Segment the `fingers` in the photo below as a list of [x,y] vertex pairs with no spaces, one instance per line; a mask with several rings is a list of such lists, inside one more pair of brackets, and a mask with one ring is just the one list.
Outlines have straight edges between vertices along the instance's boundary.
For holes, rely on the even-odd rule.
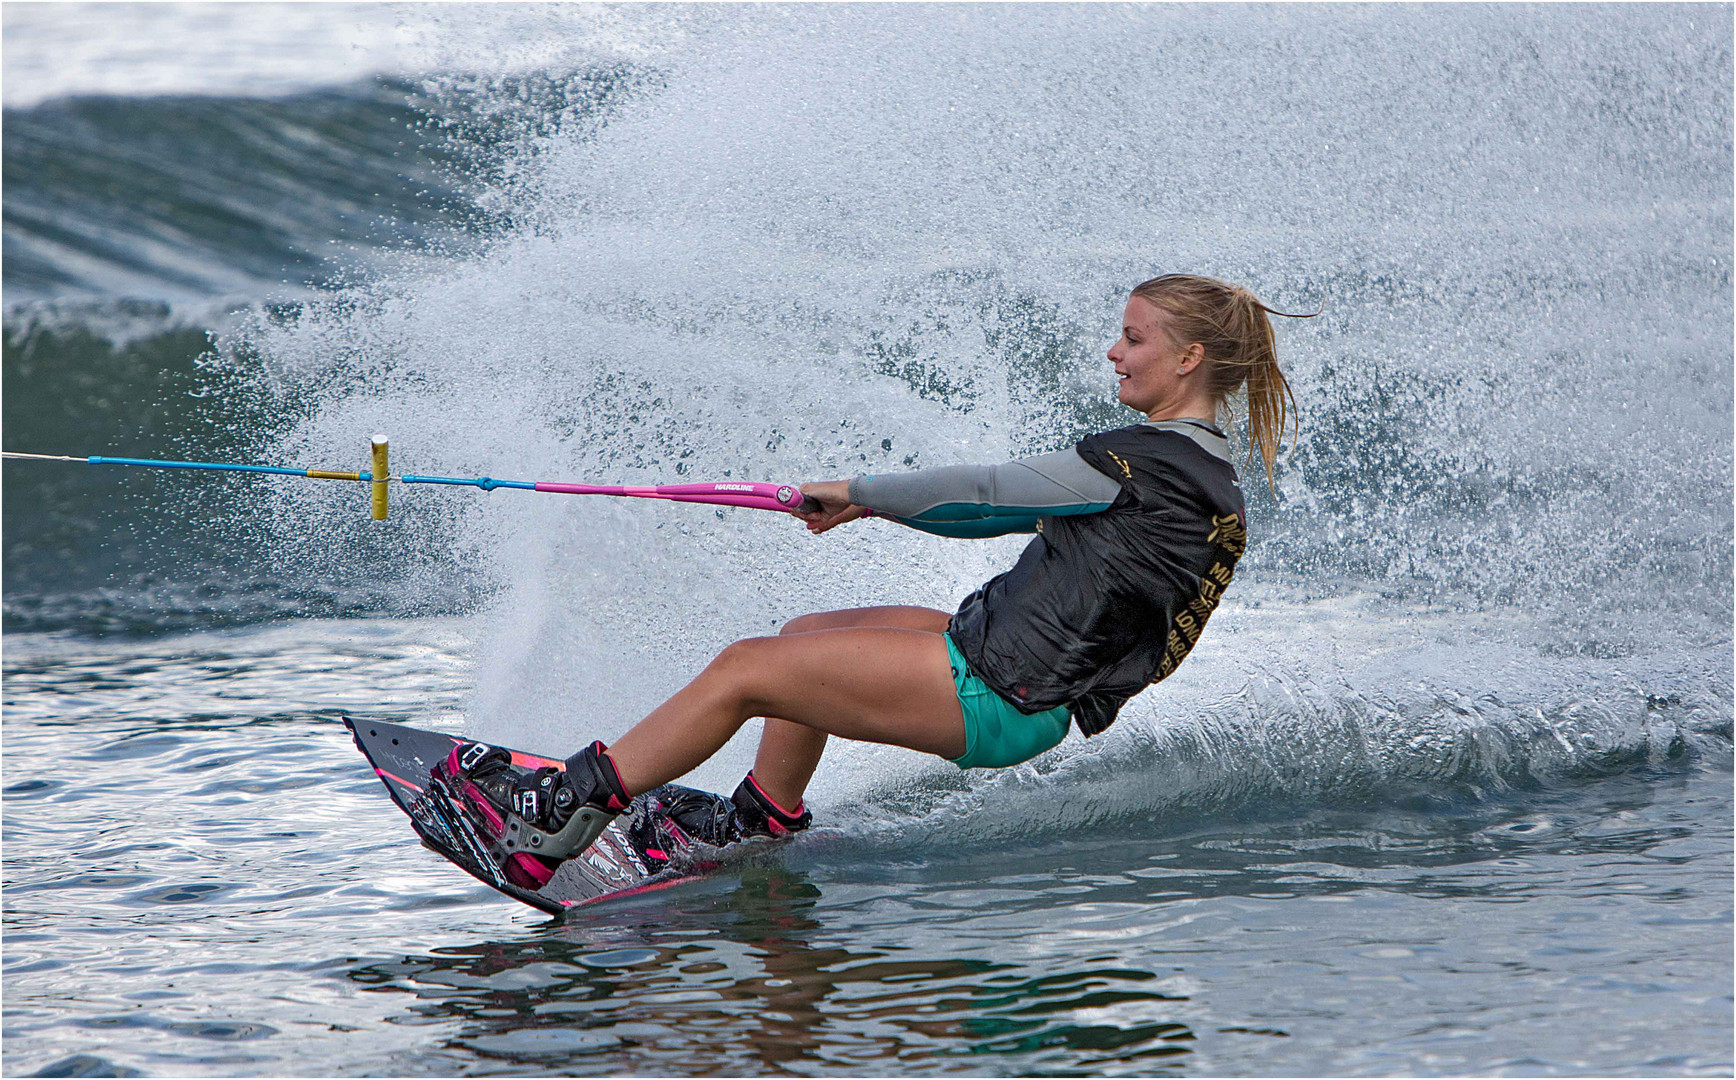
[[843,510],[834,514],[821,513],[804,518],[806,526],[811,533],[818,535],[842,524],[860,519],[868,514],[867,508],[848,504]]
[[844,523],[858,519],[866,514],[866,509],[851,504],[849,500],[848,483],[844,481],[809,482],[800,486],[801,493],[821,503],[821,508],[818,512],[798,515],[810,532],[818,534]]

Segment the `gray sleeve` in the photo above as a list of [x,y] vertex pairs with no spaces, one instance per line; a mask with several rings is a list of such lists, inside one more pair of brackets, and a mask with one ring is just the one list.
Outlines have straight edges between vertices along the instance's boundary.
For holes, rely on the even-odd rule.
[[857,477],[849,482],[849,496],[852,502],[909,523],[936,523],[1003,518],[1030,521],[1042,516],[1093,513],[1107,509],[1122,492],[1119,483],[1087,464],[1074,448],[990,466],[956,466],[922,470],[912,473]]

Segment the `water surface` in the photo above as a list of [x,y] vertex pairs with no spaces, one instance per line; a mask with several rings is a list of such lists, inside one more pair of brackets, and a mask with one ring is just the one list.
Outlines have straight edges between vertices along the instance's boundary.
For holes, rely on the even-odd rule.
[[[419,724],[554,753],[620,734],[730,642],[816,609],[913,602],[947,609],[1016,558],[1022,538],[952,543],[871,521],[815,539],[777,515],[497,491],[402,489],[377,523],[359,485],[8,461],[4,467],[4,1073],[26,1074],[1394,1074],[1729,1075],[1731,1051],[1732,202],[1731,9],[1717,6],[1371,7],[425,7],[305,8],[8,5],[6,13],[3,432],[6,450],[364,468],[370,435],[387,432],[400,473],[620,483],[845,476],[1044,452],[1137,417],[1116,405],[1107,349],[1129,285],[1166,270],[1216,274],[1316,319],[1276,327],[1301,422],[1272,486],[1244,467],[1251,540],[1236,581],[1189,661],[1094,740],[1074,737],[1021,768],[969,773],[905,752],[834,746],[810,792],[821,827],[767,858],[559,924],[502,899],[419,848],[343,733],[340,715]],[[688,780],[727,792],[751,762],[753,725]]]

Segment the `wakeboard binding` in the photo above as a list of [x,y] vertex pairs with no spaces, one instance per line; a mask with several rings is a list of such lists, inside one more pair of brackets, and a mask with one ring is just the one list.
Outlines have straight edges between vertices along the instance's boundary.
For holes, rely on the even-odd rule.
[[795,813],[783,809],[758,784],[750,771],[730,798],[675,785],[657,788],[634,803],[634,813],[627,818],[626,829],[633,846],[650,863],[660,863],[671,850],[685,850],[695,844],[716,848],[758,839],[781,839],[808,828],[813,816],[799,802]]
[[465,807],[482,832],[478,838],[489,862],[517,887],[538,890],[550,880],[562,862],[584,852],[632,801],[602,743],[598,741],[567,760],[565,769],[547,765],[528,772],[514,765],[510,751],[483,743],[458,741],[444,761],[434,767],[431,777]]
[[798,800],[794,811],[786,810],[762,788],[750,770],[730,798],[731,816],[737,839],[756,837],[783,838],[804,830],[811,824],[812,814],[806,809],[803,800]]

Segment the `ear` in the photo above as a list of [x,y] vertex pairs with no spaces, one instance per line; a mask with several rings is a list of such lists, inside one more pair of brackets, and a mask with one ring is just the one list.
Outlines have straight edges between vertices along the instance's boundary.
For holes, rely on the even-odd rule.
[[1185,377],[1198,368],[1204,358],[1204,348],[1202,343],[1194,342],[1181,351],[1178,375]]

